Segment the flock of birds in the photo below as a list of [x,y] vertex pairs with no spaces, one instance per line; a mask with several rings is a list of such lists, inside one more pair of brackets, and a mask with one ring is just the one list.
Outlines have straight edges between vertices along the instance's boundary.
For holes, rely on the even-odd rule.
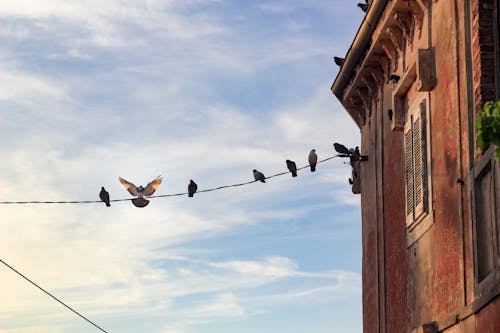
[[[148,183],[146,187],[141,186],[137,186],[121,177],[119,177],[119,181],[130,194],[135,197],[132,202],[135,206],[141,208],[147,206],[150,201],[144,197],[151,197],[159,187],[164,179],[160,176],[157,177]],[[308,156],[309,167],[311,172],[315,172],[318,161],[318,156],[315,149],[312,149]],[[334,147],[337,152],[339,157],[348,157],[352,155],[352,148],[351,150],[340,144],[334,142]],[[107,207],[111,207],[110,200],[110,195],[103,186],[99,194],[100,200],[105,203]],[[297,166],[295,162],[291,160],[286,160],[286,164],[289,171],[293,177],[297,177]],[[198,185],[193,180],[190,180],[188,187],[188,196],[192,198],[197,191]],[[259,181],[265,183],[266,176],[261,172],[255,169],[254,168],[253,173],[255,181]]]
[[[133,204],[138,207],[144,207],[149,204],[149,200],[143,198],[152,196],[159,187],[162,181],[162,177],[158,176],[145,187],[141,186],[138,187],[132,183],[120,177],[119,178],[120,182],[130,194],[136,198],[132,199]],[[359,152],[357,149],[357,156],[353,149],[348,149],[344,146],[334,142],[334,146],[340,157],[348,157],[359,156]],[[311,172],[315,171],[318,158],[315,149],[312,149],[309,154],[308,159]],[[109,194],[103,186],[98,197],[110,208],[110,198]],[[290,160],[286,160],[286,164],[293,177],[297,177],[297,167],[295,162]],[[193,197],[197,190],[198,186],[193,180],[190,180],[188,187],[188,196]],[[264,174],[254,168],[253,173],[255,181],[259,181],[265,183],[266,178]],[[358,3],[357,5],[365,14],[368,10],[370,5],[368,0],[365,0],[365,3]],[[334,61],[338,66],[342,66],[345,59],[340,57],[334,57]],[[389,81],[396,83],[399,81],[399,76],[391,75]],[[352,180],[349,181],[352,185]]]

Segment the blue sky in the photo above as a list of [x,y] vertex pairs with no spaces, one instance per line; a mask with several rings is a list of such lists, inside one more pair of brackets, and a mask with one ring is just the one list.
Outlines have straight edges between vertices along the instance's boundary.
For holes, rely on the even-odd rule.
[[[50,0],[37,1],[3,0],[0,6],[0,153],[1,200],[97,200],[101,185],[109,191],[112,199],[129,198],[117,177],[144,185],[161,173],[165,180],[156,194],[185,192],[190,178],[203,189],[253,180],[253,168],[270,175],[287,170],[284,161],[290,159],[306,166],[308,152],[315,147],[320,159],[334,155],[333,141],[352,146],[359,145],[359,131],[329,90],[338,70],[332,56],[344,56],[364,15],[354,3],[343,1],[226,1],[222,0],[76,1]],[[126,201],[113,203],[110,209],[101,204],[69,205],[0,205],[0,257],[110,332],[191,333],[361,332],[361,235],[359,197],[352,194],[347,182],[351,169],[338,158],[319,165],[315,174],[303,169],[295,179],[287,175],[240,187],[182,197],[156,198],[143,210]],[[1,265],[0,270],[0,333],[92,332],[97,330]]]

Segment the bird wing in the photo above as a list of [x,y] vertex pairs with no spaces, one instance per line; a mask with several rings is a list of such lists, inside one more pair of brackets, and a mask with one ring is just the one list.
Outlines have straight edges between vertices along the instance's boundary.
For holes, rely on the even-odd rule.
[[349,149],[347,149],[347,147],[343,145],[338,143],[334,143],[334,147],[337,152],[341,154],[345,154],[348,155],[349,153]]
[[119,176],[119,180],[120,182],[131,195],[135,196],[139,196],[140,194],[136,186],[132,183],[120,177]]
[[159,187],[162,182],[162,178],[163,177],[159,176],[157,177],[147,185],[143,192],[144,196],[151,196]]

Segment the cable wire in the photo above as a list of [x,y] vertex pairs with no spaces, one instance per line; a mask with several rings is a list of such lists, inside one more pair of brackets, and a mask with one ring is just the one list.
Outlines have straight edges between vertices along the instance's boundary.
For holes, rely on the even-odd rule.
[[5,262],[4,260],[0,259],[0,262],[29,282],[45,293],[58,302],[70,310],[89,323],[95,327],[103,332],[108,333],[108,332],[80,313],[71,307],[60,300],[49,292],[44,289],[36,283]]
[[[99,200],[83,200],[79,201],[75,200],[76,201],[0,201],[0,204],[76,204],[99,203],[103,202]],[[258,182],[258,180],[255,180],[246,182],[221,186],[202,190],[198,190],[197,193],[210,192],[233,187],[238,187],[248,185],[253,183]],[[188,194],[188,192],[184,192],[180,193],[168,194],[160,195],[156,195],[148,197],[148,199],[155,198],[173,197],[178,196],[183,196]],[[287,171],[278,173],[264,178],[268,179],[288,174],[291,171]],[[111,202],[130,201],[135,198],[125,198],[123,199],[115,199],[109,201]],[[321,160],[316,163],[319,164],[340,156],[336,155]],[[296,169],[298,171],[310,167],[310,164],[304,166]]]

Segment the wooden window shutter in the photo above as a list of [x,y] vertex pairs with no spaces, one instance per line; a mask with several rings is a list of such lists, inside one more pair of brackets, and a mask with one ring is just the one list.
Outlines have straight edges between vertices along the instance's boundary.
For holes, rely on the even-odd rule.
[[422,214],[427,213],[427,167],[426,134],[426,112],[425,101],[420,104],[420,112],[413,120],[412,132],[413,134],[413,152],[414,174],[414,219],[417,220]]
[[405,145],[404,143],[405,151],[405,176],[406,198],[406,225],[413,223],[414,219],[414,191],[413,172],[414,174],[413,166],[414,168],[413,159],[413,142],[412,125],[411,116],[409,121],[407,122],[405,128]]

